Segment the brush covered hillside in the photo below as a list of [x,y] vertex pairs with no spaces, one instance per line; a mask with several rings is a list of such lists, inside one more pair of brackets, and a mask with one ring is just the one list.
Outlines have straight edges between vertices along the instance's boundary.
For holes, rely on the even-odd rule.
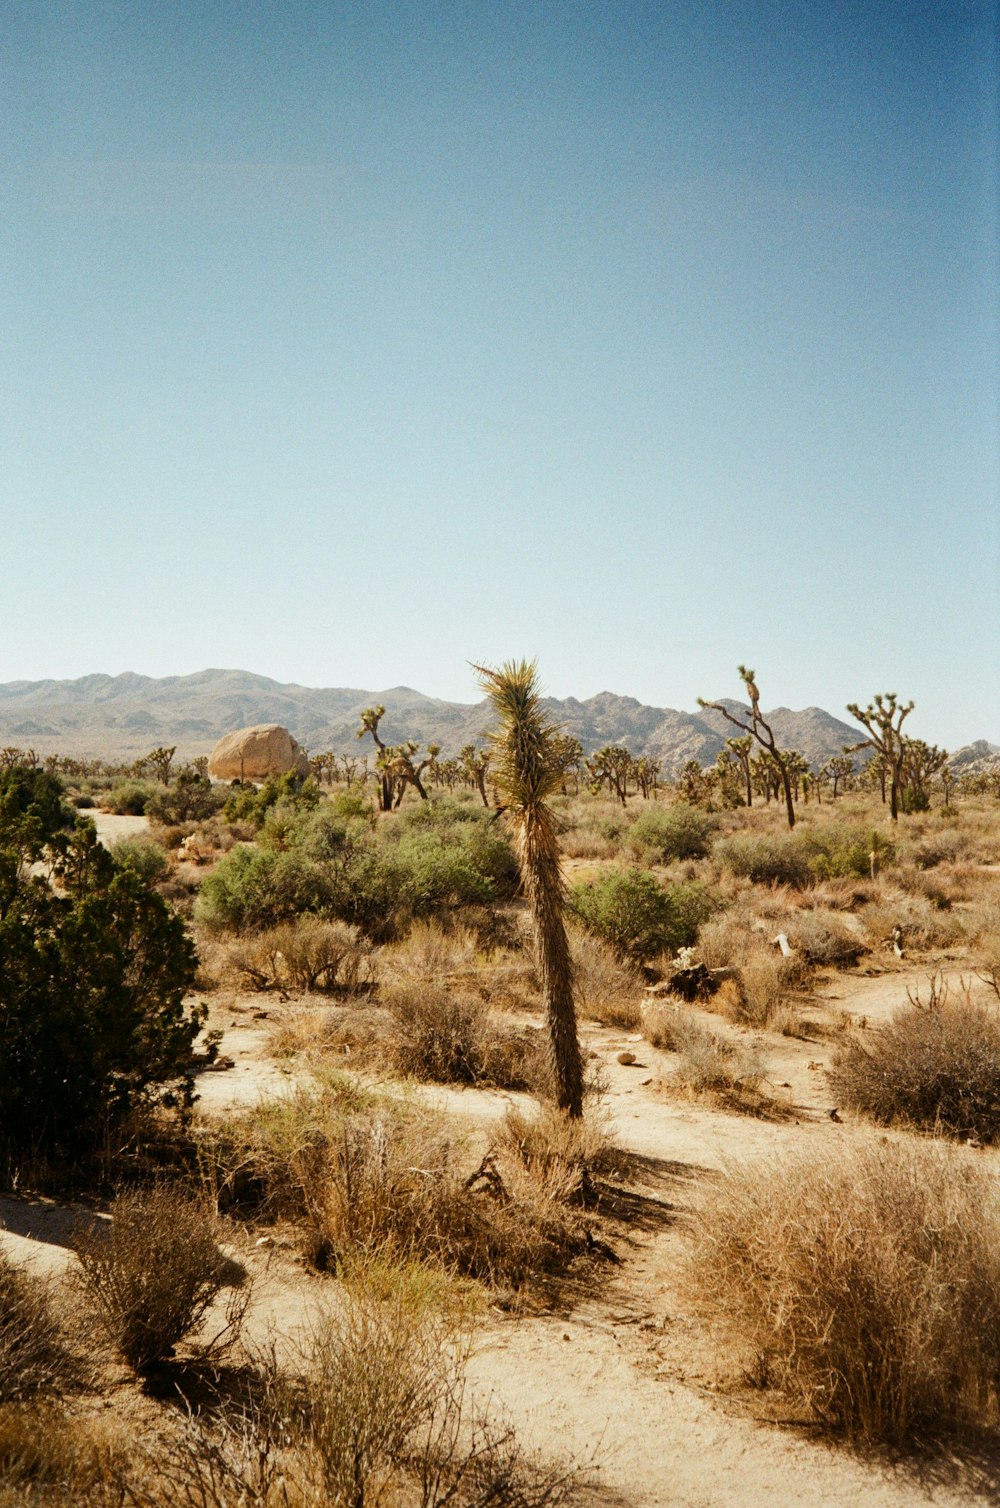
[[[83,758],[132,758],[159,744],[175,745],[184,759],[208,752],[219,737],[238,727],[267,722],[281,722],[309,751],[355,752],[360,710],[375,703],[386,707],[381,734],[390,744],[412,739],[421,744],[439,743],[446,757],[481,738],[487,720],[483,704],[458,704],[430,697],[405,686],[377,691],[348,688],[313,688],[279,682],[242,670],[209,669],[192,675],[154,678],[128,673],[115,676],[96,674],[73,680],[16,681],[0,684],[0,745],[31,746],[41,754],[57,752]],[[608,743],[625,743],[634,755],[658,758],[668,774],[690,759],[711,763],[734,730],[718,712],[692,713],[643,705],[633,698],[604,692],[588,699],[547,699],[551,716],[582,743],[586,754]],[[799,712],[781,707],[768,714],[782,745],[798,749],[811,762],[820,764],[860,737],[860,730],[815,706]]]

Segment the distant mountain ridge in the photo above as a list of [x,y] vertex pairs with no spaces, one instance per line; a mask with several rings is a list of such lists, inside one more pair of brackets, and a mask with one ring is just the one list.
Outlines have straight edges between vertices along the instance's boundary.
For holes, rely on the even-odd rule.
[[[133,759],[159,745],[175,745],[183,759],[207,753],[221,736],[240,727],[267,722],[283,723],[310,752],[362,753],[371,740],[359,744],[355,736],[362,708],[381,703],[387,709],[381,728],[387,742],[440,743],[445,757],[482,738],[489,722],[484,703],[460,704],[432,698],[404,685],[376,692],[352,688],[310,688],[238,670],[209,669],[191,675],[154,678],[129,672],[116,676],[93,674],[74,680],[15,681],[0,685],[0,745],[30,746],[42,755],[57,752],[82,758]],[[546,698],[548,712],[591,753],[608,742],[625,744],[633,754],[658,758],[669,775],[690,758],[709,765],[736,729],[715,711],[688,712],[645,705],[633,698],[603,691],[587,700]],[[822,763],[862,737],[862,731],[815,706],[798,711],[780,707],[767,714],[780,745],[797,749],[814,764]],[[732,709],[746,710],[741,703],[722,699]]]

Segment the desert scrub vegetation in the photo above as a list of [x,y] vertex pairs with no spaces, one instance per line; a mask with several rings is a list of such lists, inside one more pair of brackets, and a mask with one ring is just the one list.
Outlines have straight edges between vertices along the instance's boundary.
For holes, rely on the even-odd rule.
[[458,1276],[476,1279],[501,1292],[521,1290],[563,1270],[588,1247],[587,1229],[580,1212],[565,1204],[545,1181],[532,1177],[510,1146],[491,1149],[477,1171],[467,1146],[449,1131],[445,1118],[417,1105],[365,1091],[331,1074],[325,1083],[200,1128],[198,1156],[203,1179],[218,1207],[259,1220],[286,1222],[300,1229],[307,1258],[320,1270],[339,1270],[360,1254],[430,1264]]
[[378,979],[377,963],[372,947],[349,925],[311,915],[304,915],[262,931],[243,935],[223,945],[223,953],[216,963],[222,977],[235,976],[253,989],[326,993],[348,998],[371,992]]
[[381,1000],[390,1017],[389,1029],[377,1046],[380,1061],[391,1073],[430,1081],[482,1085],[511,1089],[545,1088],[548,1082],[543,1040],[536,1031],[513,1028],[500,1022],[483,999],[473,993],[431,984],[419,985],[398,984],[382,991]]
[[121,1193],[111,1205],[109,1222],[93,1222],[77,1231],[76,1246],[80,1264],[79,1285],[111,1344],[134,1371],[144,1374],[174,1355],[175,1346],[199,1331],[223,1286],[232,1290],[222,1323],[203,1349],[218,1349],[220,1342],[235,1342],[249,1299],[249,1285],[243,1282],[242,1270],[220,1251],[221,1228],[203,1202],[178,1189],[165,1185]]
[[676,1054],[677,1062],[662,1081],[664,1089],[684,1097],[708,1101],[724,1109],[753,1114],[763,1114],[774,1104],[763,1088],[767,1078],[766,1067],[758,1049],[752,1043],[723,1036],[697,1020],[683,1008],[662,1004],[647,1008],[642,1026],[650,1044]]
[[586,929],[607,943],[621,956],[638,964],[646,962],[663,953],[671,954],[695,941],[699,927],[712,913],[717,903],[708,890],[697,882],[663,885],[647,872],[639,869],[611,869],[589,884],[576,885],[570,892],[570,905],[575,916]]
[[[70,834],[34,823],[30,831],[0,815],[0,1042],[0,1137],[9,1172],[29,1161],[63,1157],[76,1162],[99,1146],[110,1147],[127,1121],[140,1110],[156,1105],[189,1107],[193,1094],[192,1051],[205,1019],[204,1008],[186,1001],[195,974],[195,953],[181,920],[138,874],[120,866],[98,842],[92,823],[83,822]],[[24,856],[51,864],[63,887],[58,895],[44,877],[33,877],[22,861]]]
[[602,1024],[630,1030],[638,1026],[640,1020],[643,980],[638,968],[609,944],[579,927],[573,927],[570,932],[575,1001],[581,1014]]
[[968,983],[954,991],[940,975],[930,978],[926,999],[908,991],[909,1002],[886,1026],[857,1033],[835,1054],[829,1073],[831,1087],[841,1103],[885,1125],[899,1124],[991,1144],[1000,1140],[1000,1010],[995,1003],[973,1000]]
[[63,1392],[79,1383],[82,1368],[64,1334],[58,1317],[52,1284],[14,1262],[0,1250],[0,1405],[4,1406],[38,1396]]
[[195,910],[196,920],[210,932],[250,932],[310,913],[352,924],[374,941],[385,942],[403,935],[414,918],[451,915],[471,906],[489,908],[513,895],[518,878],[511,847],[485,811],[441,798],[418,807],[384,815],[376,827],[338,802],[325,801],[298,809],[279,803],[270,808],[259,832],[259,846],[237,845],[204,880]]
[[716,824],[715,818],[708,812],[681,802],[670,805],[654,805],[637,816],[625,836],[627,846],[640,858],[649,863],[664,864],[674,861],[704,858],[709,853]]
[[765,1169],[756,1164],[733,1165],[707,1186],[692,1221],[687,1286],[696,1308],[717,1328],[735,1364],[759,1385],[776,1387],[810,1416],[863,1442],[903,1445],[997,1427],[1000,1374],[1000,1193],[991,1170],[945,1145],[872,1138],[839,1143],[836,1151],[816,1150],[787,1155]]

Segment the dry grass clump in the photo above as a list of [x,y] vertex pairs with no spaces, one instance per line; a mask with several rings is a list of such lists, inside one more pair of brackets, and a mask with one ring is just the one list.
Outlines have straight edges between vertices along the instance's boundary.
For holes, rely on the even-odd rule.
[[930,1442],[965,1430],[997,1427],[1000,1374],[1000,1193],[992,1171],[941,1145],[895,1144],[882,1139],[839,1143],[836,1152],[812,1150],[789,1156],[764,1171],[758,1163],[731,1167],[707,1188],[692,1225],[688,1285],[698,1309],[716,1324],[737,1358],[759,1384],[774,1386],[826,1424],[868,1442]]
[[237,975],[253,989],[263,990],[321,991],[346,997],[368,992],[376,981],[376,967],[371,948],[359,936],[356,929],[344,923],[303,914],[294,920],[237,939],[225,945],[223,967],[231,975]]
[[604,1024],[633,1031],[640,1023],[643,982],[637,970],[606,943],[579,928],[573,928],[570,932],[575,1000],[579,1014]]
[[925,950],[949,946],[962,939],[963,931],[962,922],[956,914],[937,905],[922,894],[908,894],[894,887],[881,886],[878,898],[859,913],[869,942],[874,949],[890,947],[894,929],[900,928],[904,949]]
[[860,956],[868,950],[863,930],[835,912],[824,908],[798,910],[789,920],[787,934],[790,946],[799,953],[812,965],[849,967],[857,963]]
[[41,1394],[58,1392],[73,1385],[79,1378],[79,1364],[65,1341],[56,1312],[51,1286],[43,1279],[11,1261],[4,1252],[0,1252],[0,1405],[16,1402]]
[[931,977],[927,1001],[907,991],[910,1003],[884,1027],[853,1036],[835,1055],[829,1074],[831,1085],[841,1102],[883,1124],[906,1124],[990,1143],[1000,1140],[1000,1010],[994,1005],[974,1001],[966,985],[956,995],[940,977]]
[[689,1097],[709,1100],[723,1108],[758,1115],[773,1102],[761,1090],[767,1076],[765,1066],[756,1048],[747,1042],[725,1039],[680,1010],[672,1022],[662,1019],[652,1028],[665,1039],[669,1034],[670,1048],[679,1057],[676,1066],[664,1081],[665,1087]]
[[460,923],[445,929],[437,919],[415,921],[405,939],[382,949],[379,956],[381,975],[391,984],[446,984],[463,986],[480,994],[483,999],[501,1009],[539,1008],[539,982],[532,958],[520,945],[516,929],[509,927],[505,945],[485,945],[479,932]]
[[311,1091],[302,1091],[216,1126],[202,1141],[202,1167],[219,1203],[267,1218],[291,1220],[303,1231],[308,1257],[319,1269],[340,1268],[357,1252],[430,1263],[502,1290],[515,1290],[542,1275],[560,1271],[587,1243],[580,1221],[544,1186],[511,1188],[490,1174],[490,1159],[472,1171],[468,1152],[453,1140],[444,1118],[420,1107],[360,1093],[335,1081]]
[[156,1439],[139,1443],[131,1461],[115,1475],[121,1501],[138,1508],[297,1508],[400,1508],[410,1504],[430,1508],[545,1508],[563,1501],[575,1473],[538,1470],[525,1456],[512,1429],[489,1404],[481,1408],[467,1386],[468,1332],[459,1313],[442,1299],[423,1269],[378,1262],[348,1272],[338,1297],[317,1315],[292,1374],[280,1374],[269,1361],[258,1397],[241,1410],[228,1409],[207,1418],[189,1417]]
[[28,1402],[0,1406],[0,1508],[62,1508],[68,1504],[102,1508],[118,1508],[124,1502],[117,1479],[127,1460],[125,1434],[112,1420],[88,1418],[45,1399]]
[[481,997],[428,984],[423,986],[396,986],[381,995],[391,1023],[387,1035],[375,1045],[381,1063],[391,1072],[434,1082],[487,1085],[518,1090],[544,1084],[547,1076],[545,1051],[539,1033],[502,1025]]
[[[120,1194],[111,1207],[111,1223],[94,1223],[76,1235],[82,1289],[113,1346],[134,1371],[143,1374],[171,1356],[177,1343],[199,1331],[221,1289],[243,1274],[219,1249],[220,1228],[202,1203],[178,1190],[165,1186]],[[209,1346],[235,1338],[249,1300],[249,1286],[234,1287],[223,1325]]]

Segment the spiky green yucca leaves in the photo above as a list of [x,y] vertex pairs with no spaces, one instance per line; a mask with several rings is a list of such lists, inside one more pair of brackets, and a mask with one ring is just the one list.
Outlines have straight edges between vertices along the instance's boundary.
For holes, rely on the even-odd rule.
[[491,778],[503,801],[513,832],[522,882],[532,915],[543,999],[549,1033],[552,1073],[558,1106],[572,1117],[582,1117],[583,1077],[573,996],[572,966],[564,919],[565,894],[560,868],[556,822],[546,802],[561,789],[564,763],[559,742],[559,732],[542,711],[535,662],[506,662],[500,669],[474,667],[498,724],[491,736]]

